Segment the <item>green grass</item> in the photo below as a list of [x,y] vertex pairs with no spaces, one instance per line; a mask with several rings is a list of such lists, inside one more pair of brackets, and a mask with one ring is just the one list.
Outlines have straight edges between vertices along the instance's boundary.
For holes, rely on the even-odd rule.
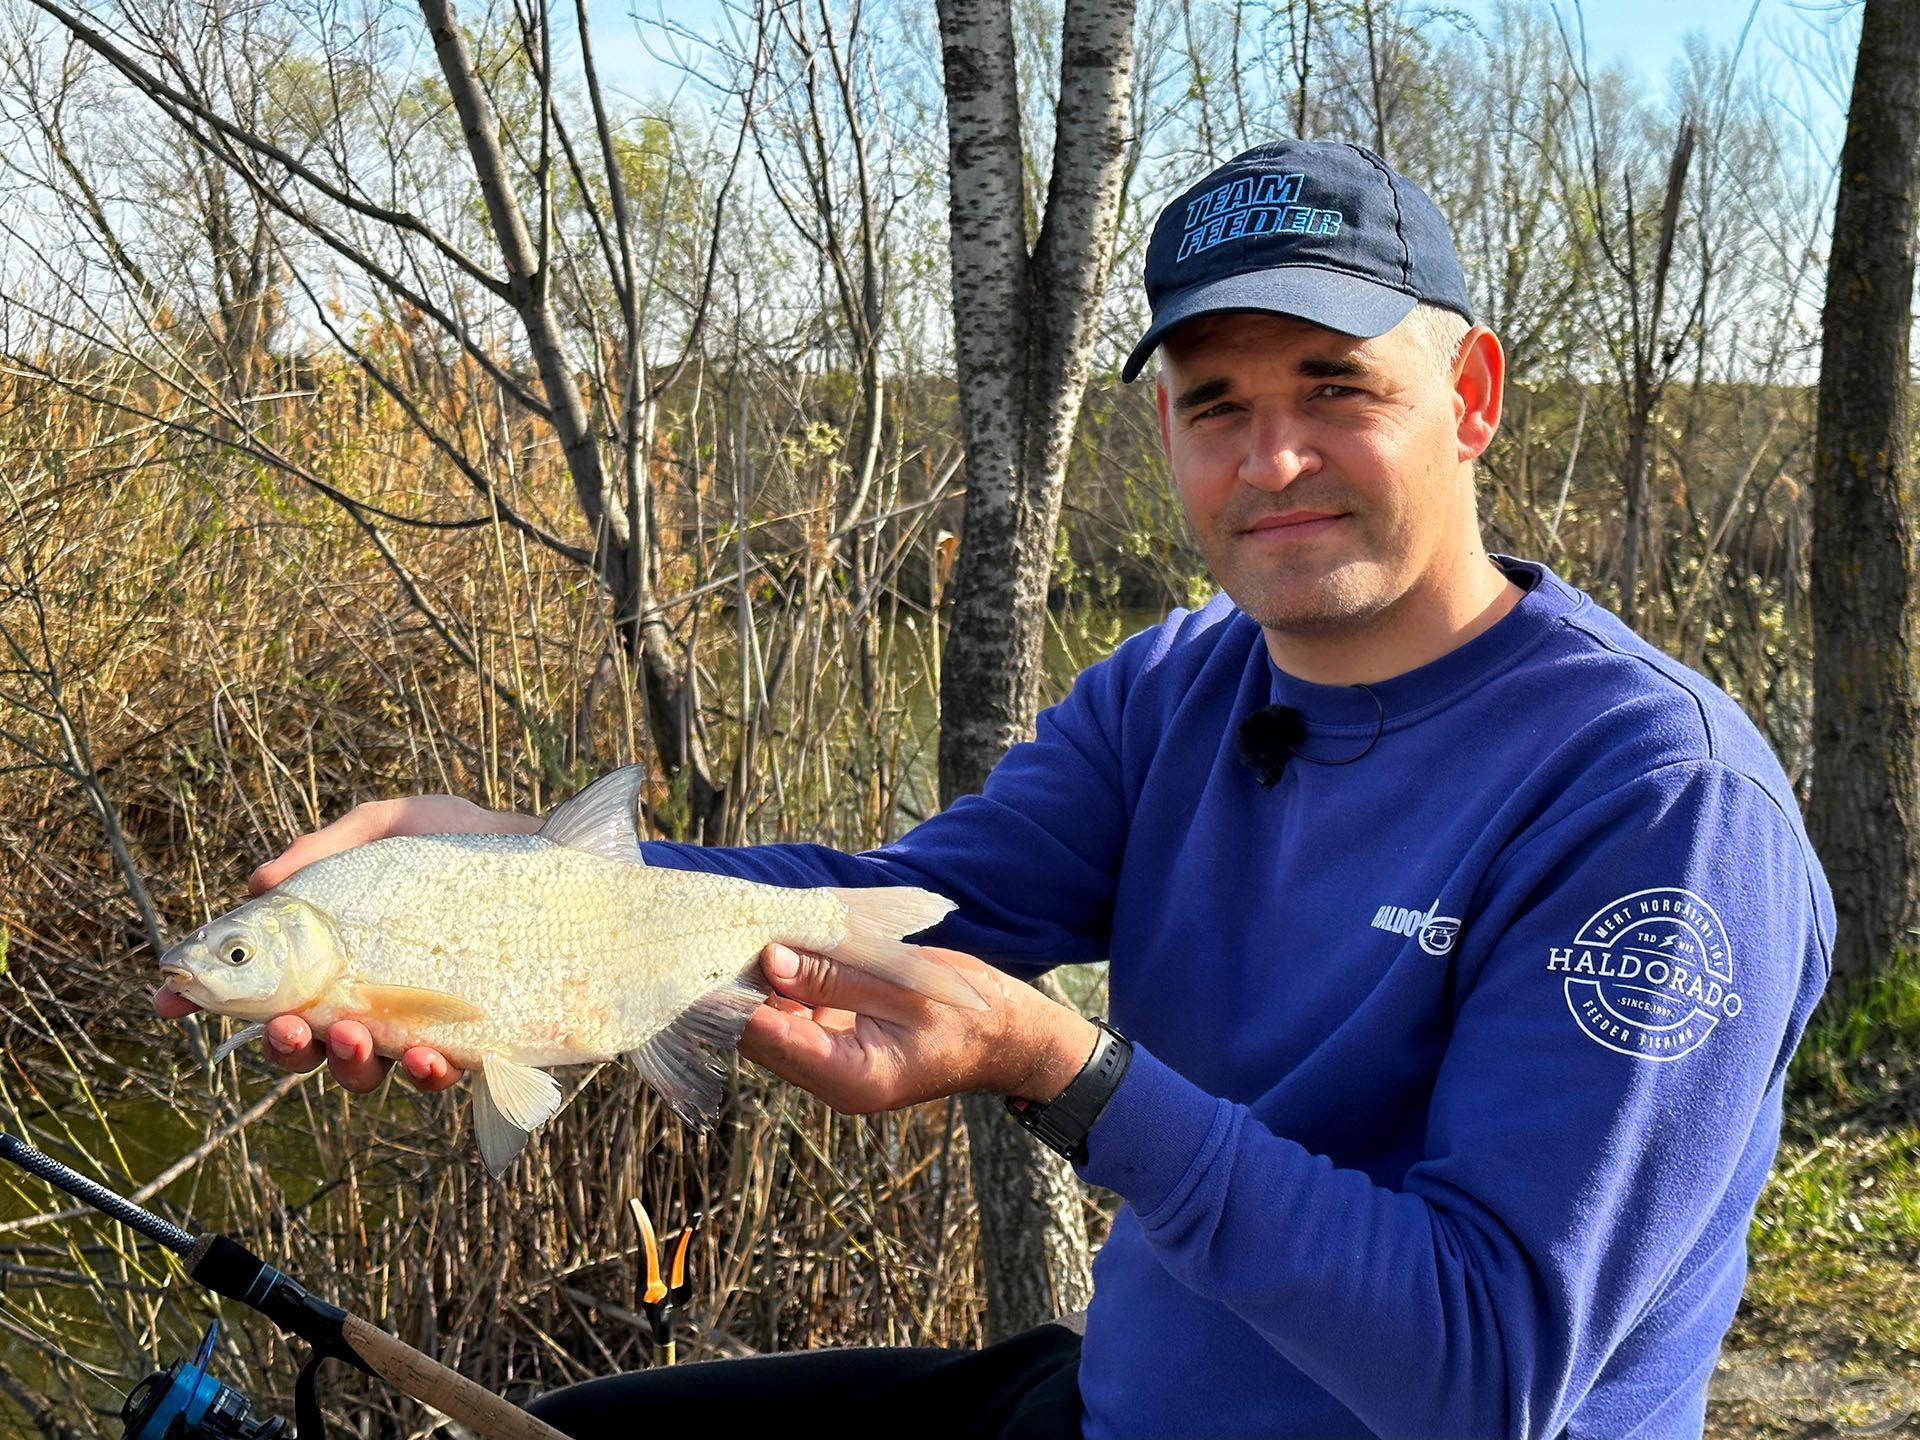
[[1816,1015],[1796,1055],[1789,1078],[1788,1121],[1814,1119],[1833,1108],[1872,1107],[1876,1102],[1899,1101],[1904,1087],[1908,1109],[1912,1109],[1912,1080],[1920,1068],[1920,955],[1900,953],[1884,971],[1842,995],[1830,995]]
[[[1881,975],[1823,1004],[1792,1063],[1779,1156],[1752,1223],[1748,1288],[1726,1348],[1735,1364],[1767,1366],[1775,1375],[1806,1366],[1827,1379],[1794,1405],[1716,1405],[1710,1435],[1920,1434],[1920,1263],[1920,957],[1901,955]],[[1889,1431],[1873,1428],[1903,1415],[1909,1418]]]

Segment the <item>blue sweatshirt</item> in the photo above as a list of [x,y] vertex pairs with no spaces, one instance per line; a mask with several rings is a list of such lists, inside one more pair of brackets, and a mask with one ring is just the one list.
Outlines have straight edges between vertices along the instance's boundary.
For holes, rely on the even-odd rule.
[[[648,860],[786,884],[921,884],[952,897],[960,909],[928,938],[1029,976],[1059,962],[1110,957],[1111,1018],[1136,1043],[1132,1067],[1090,1134],[1082,1176],[1125,1202],[1097,1260],[1080,1375],[1088,1436],[1699,1436],[1708,1378],[1743,1288],[1748,1219],[1777,1145],[1784,1070],[1830,968],[1833,908],[1787,781],[1760,735],[1728,698],[1536,564],[1500,559],[1527,594],[1497,625],[1440,659],[1380,684],[1365,690],[1302,683],[1273,666],[1258,627],[1223,598],[1129,639],[1040,718],[1036,740],[1010,751],[986,785],[889,846],[855,857],[808,845],[719,850],[651,843]],[[1292,762],[1268,790],[1234,753],[1239,721],[1275,701],[1307,717],[1302,753],[1332,760],[1374,748],[1349,766]]]

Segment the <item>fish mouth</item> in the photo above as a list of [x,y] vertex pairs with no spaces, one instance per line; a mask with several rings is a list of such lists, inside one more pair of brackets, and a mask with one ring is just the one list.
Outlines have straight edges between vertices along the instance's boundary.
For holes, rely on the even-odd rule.
[[174,966],[161,966],[161,972],[167,982],[177,988],[193,982],[194,977],[192,972],[182,967]]

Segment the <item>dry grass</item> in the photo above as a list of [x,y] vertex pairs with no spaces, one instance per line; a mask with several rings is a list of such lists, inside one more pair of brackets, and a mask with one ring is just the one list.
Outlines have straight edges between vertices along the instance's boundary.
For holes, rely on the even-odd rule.
[[[0,988],[0,1123],[104,1182],[130,1191],[184,1152],[205,1153],[152,1201],[164,1212],[236,1234],[321,1290],[508,1395],[647,1362],[647,1343],[623,1316],[635,1293],[627,1199],[638,1196],[665,1227],[702,1208],[689,1354],[849,1342],[970,1342],[980,1334],[964,1135],[947,1107],[850,1121],[747,1069],[715,1133],[691,1135],[620,1069],[578,1074],[580,1094],[502,1185],[489,1182],[475,1160],[462,1095],[352,1097],[317,1080],[288,1084],[249,1055],[193,1074],[196,1038],[151,1016],[152,946],[64,737],[78,736],[165,931],[177,933],[238,901],[250,866],[360,798],[428,789],[537,809],[594,768],[649,756],[647,735],[619,675],[581,721],[607,628],[583,574],[498,527],[397,533],[407,571],[475,657],[467,666],[399,594],[394,574],[329,500],[221,452],[19,383],[0,394],[0,498],[11,535],[0,624],[20,648],[0,671],[0,916],[8,951]],[[743,836],[872,844],[928,805],[925,745],[930,632],[897,597],[858,616],[825,585],[821,605],[785,605],[830,558],[805,547],[777,556],[791,588],[759,583],[748,598],[762,668],[745,697],[756,728],[756,763],[739,808]],[[154,1359],[184,1352],[210,1308],[164,1257],[103,1222],[30,1222],[55,1199],[28,1177],[0,1175],[0,1263],[28,1268],[0,1292],[1,1364],[17,1390],[55,1397],[59,1420],[82,1435],[119,1433],[105,1414]],[[352,393],[320,385],[303,413],[308,445],[365,500],[422,519],[470,514],[471,505],[430,489],[431,462],[403,429],[333,413]],[[741,728],[735,594],[715,591],[691,625],[713,723]],[[293,1365],[263,1324],[241,1321],[224,1369],[265,1407],[288,1413]],[[422,1434],[425,1414],[334,1376],[335,1400],[366,1433]],[[552,458],[537,451],[513,476],[525,511],[564,514],[569,492]],[[715,526],[710,556],[686,546],[665,557],[684,589],[733,559],[733,533]],[[925,560],[929,510],[886,531],[894,569]],[[871,711],[850,657],[868,625],[881,653]],[[793,507],[769,491],[756,547],[782,540]],[[660,787],[652,809],[671,815],[675,796]]]
[[1870,986],[1822,1009],[1794,1061],[1780,1155],[1755,1213],[1746,1296],[1726,1345],[1712,1434],[1798,1437],[1833,1434],[1920,1433],[1920,962],[1905,955]]

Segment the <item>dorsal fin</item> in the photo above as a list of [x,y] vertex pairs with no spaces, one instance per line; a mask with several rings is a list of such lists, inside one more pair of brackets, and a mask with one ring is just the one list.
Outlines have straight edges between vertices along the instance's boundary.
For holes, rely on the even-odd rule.
[[638,764],[621,767],[599,778],[575,796],[558,806],[546,819],[537,835],[552,843],[607,858],[643,865],[636,823],[636,806],[645,771]]

